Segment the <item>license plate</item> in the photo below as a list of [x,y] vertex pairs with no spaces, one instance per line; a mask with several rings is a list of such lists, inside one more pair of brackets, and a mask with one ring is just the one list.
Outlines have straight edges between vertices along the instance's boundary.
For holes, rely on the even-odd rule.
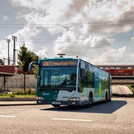
[[60,105],[62,103],[60,102],[52,102],[52,104],[56,104]]

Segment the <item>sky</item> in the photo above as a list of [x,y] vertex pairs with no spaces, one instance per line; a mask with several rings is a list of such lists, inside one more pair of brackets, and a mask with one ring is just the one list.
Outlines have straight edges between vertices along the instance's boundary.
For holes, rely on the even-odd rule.
[[57,57],[57,54],[62,53],[66,54],[65,58],[66,57],[75,57],[77,56],[91,63],[96,65],[113,64],[134,64],[134,12],[134,0],[37,0],[0,0],[0,59],[7,58],[8,55],[7,38],[10,39],[10,59],[13,60],[13,43],[12,36],[17,36],[16,49],[16,58],[21,46],[25,44],[27,48],[35,53],[41,58],[47,57],[48,58]]

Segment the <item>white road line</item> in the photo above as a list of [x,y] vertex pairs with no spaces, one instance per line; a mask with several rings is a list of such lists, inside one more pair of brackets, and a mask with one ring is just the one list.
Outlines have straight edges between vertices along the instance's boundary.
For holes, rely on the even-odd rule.
[[9,115],[0,115],[0,118],[15,118],[17,116]]
[[61,118],[52,118],[52,120],[56,120],[65,121],[75,121],[88,122],[92,122],[94,120],[90,120],[80,119],[73,119]]

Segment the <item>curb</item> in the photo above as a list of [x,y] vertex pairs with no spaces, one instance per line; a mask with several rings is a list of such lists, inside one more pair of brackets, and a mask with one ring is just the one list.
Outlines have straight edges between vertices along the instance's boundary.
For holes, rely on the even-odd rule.
[[134,96],[134,94],[112,94],[113,97],[128,97],[133,98]]
[[0,104],[0,106],[21,106],[34,105],[39,105],[35,103],[36,104],[32,103],[23,104],[25,103],[21,104]]

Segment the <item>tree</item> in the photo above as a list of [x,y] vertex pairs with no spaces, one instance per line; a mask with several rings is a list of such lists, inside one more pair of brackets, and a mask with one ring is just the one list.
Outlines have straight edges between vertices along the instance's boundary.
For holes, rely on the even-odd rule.
[[18,64],[20,68],[23,72],[24,76],[24,91],[25,89],[25,82],[26,72],[28,72],[28,68],[29,64],[33,61],[33,62],[37,62],[39,58],[36,54],[30,51],[28,51],[28,49],[23,45],[20,49],[18,56],[18,61],[19,59]]
[[0,61],[0,65],[4,65],[4,62],[1,58]]

